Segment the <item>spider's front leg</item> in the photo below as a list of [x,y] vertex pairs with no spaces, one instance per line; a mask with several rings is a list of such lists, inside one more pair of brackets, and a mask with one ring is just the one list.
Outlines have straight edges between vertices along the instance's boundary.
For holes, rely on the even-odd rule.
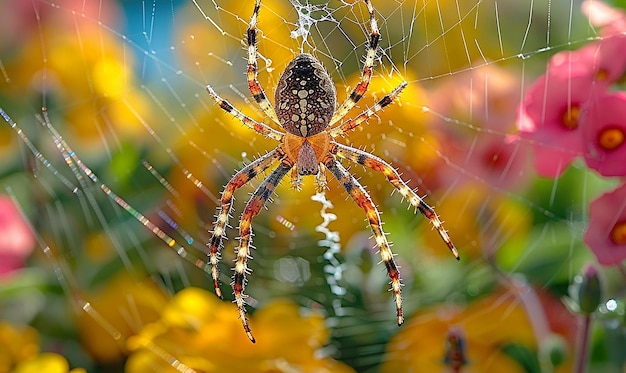
[[401,84],[388,94],[381,99],[372,107],[365,110],[355,117],[347,120],[338,126],[332,128],[329,132],[332,137],[342,136],[358,127],[361,124],[365,122],[379,111],[383,110],[386,106],[390,105],[408,84],[407,82],[402,82]]
[[219,276],[218,265],[220,258],[220,252],[223,246],[223,240],[225,236],[225,232],[232,207],[233,196],[236,190],[246,184],[252,179],[270,167],[275,162],[280,159],[283,155],[276,149],[258,158],[237,172],[229,181],[222,191],[220,205],[217,212],[211,239],[207,245],[209,248],[208,256],[211,267],[211,273],[216,294],[222,299],[222,294],[219,285]]
[[257,42],[257,22],[261,5],[261,0],[256,0],[253,12],[247,31],[248,65],[246,74],[248,83],[249,90],[259,106],[271,120],[280,125],[274,109],[268,99],[257,77],[258,71],[257,54],[257,50],[256,46]]
[[333,159],[325,164],[334,176],[345,189],[358,206],[364,210],[375,238],[376,244],[379,249],[382,261],[385,265],[388,275],[391,281],[391,289],[394,294],[394,299],[397,311],[397,321],[398,325],[402,324],[404,320],[402,307],[401,288],[400,274],[397,266],[393,258],[393,254],[382,227],[382,222],[378,211],[370,196],[364,188],[340,163]]
[[260,134],[278,141],[282,140],[283,135],[284,134],[262,123],[260,123],[245,115],[235,107],[231,103],[219,96],[211,86],[207,84],[206,90],[220,108],[225,111],[231,114],[242,122],[244,125]]
[[361,76],[360,82],[357,84],[348,97],[335,112],[328,126],[332,126],[344,117],[356,104],[364,95],[366,92],[372,77],[373,67],[375,61],[376,53],[380,38],[380,34],[374,14],[374,9],[370,0],[364,0],[367,6],[370,19],[370,39],[368,43],[365,56],[365,60]]
[[251,225],[253,217],[256,216],[269,198],[282,178],[291,170],[293,164],[283,161],[261,184],[256,190],[246,205],[241,217],[239,227],[239,244],[236,250],[235,273],[233,279],[234,302],[236,303],[243,327],[249,339],[254,343],[255,341],[248,323],[245,306],[246,306],[244,290],[246,283],[246,276],[249,272],[247,261],[251,256],[250,252],[252,236],[252,230]]

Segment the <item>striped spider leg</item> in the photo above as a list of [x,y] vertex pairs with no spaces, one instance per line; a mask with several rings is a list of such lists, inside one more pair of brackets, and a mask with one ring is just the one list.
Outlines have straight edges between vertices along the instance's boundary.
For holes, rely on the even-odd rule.
[[236,249],[236,256],[232,286],[236,304],[246,336],[255,343],[247,318],[245,287],[247,283],[248,266],[252,245],[252,220],[260,211],[283,177],[291,171],[292,185],[298,190],[303,176],[314,176],[318,189],[326,188],[326,168],[338,180],[358,206],[364,210],[389,277],[396,307],[398,325],[403,324],[403,317],[400,275],[384,231],[378,210],[366,190],[341,164],[338,159],[347,159],[383,173],[391,184],[417,209],[432,223],[457,259],[457,252],[436,214],[401,178],[393,167],[376,156],[335,142],[336,137],[345,135],[393,102],[408,83],[402,83],[374,105],[353,118],[341,122],[346,115],[365,94],[372,75],[372,69],[380,36],[370,0],[364,0],[370,16],[370,36],[360,82],[355,87],[342,104],[338,105],[334,83],[321,62],[309,53],[300,53],[288,64],[280,77],[275,90],[274,107],[269,101],[257,79],[257,21],[262,1],[256,0],[247,34],[248,54],[247,80],[251,94],[264,113],[285,131],[280,131],[246,116],[207,85],[207,91],[221,109],[231,114],[249,128],[267,137],[277,140],[279,144],[276,148],[237,172],[225,186],[217,212],[208,255],[216,293],[221,296],[219,288],[217,267],[232,206],[234,192],[259,174],[267,170],[275,163],[280,163],[261,183],[247,203],[239,221],[239,243]]
[[401,287],[400,274],[397,266],[393,258],[394,255],[386,238],[386,234],[382,229],[382,223],[379,212],[367,191],[338,161],[332,160],[325,165],[337,180],[345,189],[358,206],[364,210],[371,229],[374,235],[376,245],[379,249],[382,261],[384,264],[391,282],[391,289],[393,293],[397,316],[397,324],[401,325],[404,321],[402,306]]
[[257,41],[257,21],[261,5],[261,0],[256,0],[253,12],[246,34],[248,56],[247,71],[246,75],[248,83],[248,87],[253,97],[259,106],[270,119],[275,123],[280,124],[275,111],[268,99],[264,91],[257,78],[258,74],[257,49],[256,47]]
[[380,172],[387,178],[388,182],[398,190],[402,197],[408,200],[411,205],[430,221],[432,225],[438,232],[444,242],[457,260],[460,258],[458,251],[452,242],[440,219],[433,209],[402,180],[397,170],[388,163],[380,158],[364,151],[336,143],[337,147],[336,156],[360,164],[373,170]]
[[292,169],[293,165],[287,161],[283,161],[261,184],[256,190],[246,205],[241,217],[239,225],[240,241],[236,251],[235,273],[233,279],[233,289],[236,303],[240,317],[242,321],[244,330],[249,338],[254,344],[255,340],[252,334],[247,320],[245,299],[248,297],[244,293],[244,289],[247,281],[245,276],[250,273],[247,264],[247,260],[252,257],[250,253],[252,237],[252,230],[251,225],[253,217],[258,214],[282,178]]
[[375,63],[376,51],[380,38],[380,34],[374,14],[374,9],[370,0],[364,0],[367,7],[370,19],[370,38],[366,53],[365,60],[360,81],[354,88],[350,94],[338,109],[336,109],[330,121],[329,126],[332,126],[343,118],[356,104],[365,94],[369,85],[372,76],[374,61]]
[[219,211],[216,217],[211,238],[209,242],[209,260],[211,267],[211,273],[216,294],[222,299],[222,294],[219,285],[219,279],[218,264],[220,259],[220,253],[223,246],[223,240],[228,223],[228,219],[232,210],[232,203],[234,194],[236,190],[246,184],[252,179],[272,166],[282,156],[276,149],[257,159],[243,168],[232,177],[224,188],[221,195]]

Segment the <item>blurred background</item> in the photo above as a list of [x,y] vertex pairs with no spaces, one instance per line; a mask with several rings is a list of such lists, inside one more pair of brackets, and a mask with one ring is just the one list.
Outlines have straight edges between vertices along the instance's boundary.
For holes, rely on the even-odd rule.
[[[240,217],[248,198],[268,172],[237,191],[219,269],[223,301],[215,296],[206,254],[222,189],[235,172],[276,146],[216,106],[204,88],[208,84],[247,116],[279,129],[258,107],[247,88],[245,36],[254,1],[162,0],[143,1],[41,0],[0,0],[0,106],[4,118],[0,135],[0,372],[142,372],[161,371],[238,372],[623,372],[626,368],[624,323],[626,215],[623,169],[607,173],[590,160],[591,150],[565,141],[575,133],[552,130],[546,117],[568,126],[586,101],[577,98],[579,73],[609,92],[620,91],[625,66],[620,41],[626,29],[622,4],[596,1],[374,1],[375,16],[382,36],[368,93],[346,117],[355,117],[405,80],[409,83],[400,99],[338,142],[371,152],[391,163],[407,183],[435,209],[462,255],[457,262],[427,221],[409,205],[380,174],[356,164],[343,163],[368,191],[378,207],[401,272],[406,323],[398,329],[387,275],[363,212],[329,174],[329,189],[317,194],[312,178],[305,178],[302,190],[293,190],[288,175],[253,223],[255,248],[246,293],[256,345],[248,342],[232,300],[230,285]],[[259,80],[271,101],[280,75],[294,55],[306,51],[320,59],[334,80],[340,102],[359,81],[370,31],[368,8],[360,1],[264,0],[258,20]],[[607,144],[591,133],[576,134],[576,144],[586,137],[613,151],[602,162],[619,162],[625,130],[619,120],[612,120]]]

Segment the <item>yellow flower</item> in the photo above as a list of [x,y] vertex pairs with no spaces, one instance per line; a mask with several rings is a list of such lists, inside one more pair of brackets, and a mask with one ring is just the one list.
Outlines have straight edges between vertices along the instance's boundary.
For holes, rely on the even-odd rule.
[[[194,5],[190,2],[180,12],[179,17],[186,20],[178,23],[175,38],[182,41],[177,56],[184,68],[200,82],[213,85],[225,98],[237,97],[233,90],[226,88],[231,82],[242,83],[242,74],[246,72],[247,50],[240,47],[245,41],[246,30],[253,11],[253,4],[238,2],[223,2],[217,15],[221,19],[217,27],[211,26]],[[290,60],[298,53],[300,38],[296,39],[289,36],[296,26],[285,21],[296,21],[292,6],[287,2],[276,0],[265,0],[262,5],[257,25],[258,29],[257,44],[259,56],[258,63],[260,83],[267,89],[266,93],[272,96],[279,75]],[[210,7],[202,7],[209,17],[217,16]],[[251,105],[239,105],[248,114],[252,114]],[[247,87],[237,85],[236,88],[247,94]]]
[[320,350],[329,338],[329,332],[325,325],[323,316],[316,313],[302,314],[298,306],[288,301],[277,301],[261,309],[252,316],[250,323],[257,340],[257,344],[251,344],[243,331],[233,305],[219,300],[213,294],[199,288],[187,288],[176,295],[166,306],[159,321],[145,326],[139,335],[129,339],[128,348],[133,351],[126,365],[127,373],[157,371],[162,372],[175,371],[174,366],[184,371],[183,367],[206,372],[353,372],[349,367],[323,354]]
[[53,353],[39,353],[39,336],[36,330],[29,326],[24,326],[18,327],[4,322],[0,322],[0,373],[5,373],[9,372],[18,373],[37,373],[41,372],[52,373],[86,373],[84,369],[74,369],[70,371],[68,362],[63,356]]
[[70,370],[68,362],[63,356],[53,353],[43,353],[30,360],[24,361],[17,365],[12,372],[15,373],[38,373],[42,372],[51,373],[86,373],[86,369],[78,368]]
[[22,361],[34,358],[39,351],[39,336],[35,329],[29,326],[17,327],[4,322],[0,322],[0,373],[9,372],[15,364]]
[[166,294],[152,281],[141,281],[127,274],[123,274],[108,281],[104,289],[92,297],[94,301],[90,301],[88,311],[79,313],[77,321],[82,343],[85,348],[97,362],[110,363],[117,362],[124,358],[126,354],[124,340],[130,336],[138,333],[142,325],[157,320],[167,300]]
[[[48,100],[51,117],[59,127],[67,126],[69,131],[63,131],[66,138],[71,144],[78,144],[77,149],[85,159],[85,154],[101,155],[104,148],[103,143],[109,135],[107,128],[113,127],[117,139],[132,138],[135,144],[149,140],[138,116],[157,127],[159,121],[153,121],[147,98],[139,89],[133,66],[133,55],[128,53],[125,43],[110,32],[103,32],[103,26],[88,17],[78,17],[69,12],[60,11],[47,13],[36,32],[31,33],[10,56],[3,59],[6,75],[11,77],[11,84],[0,87],[0,93],[15,100],[29,101],[45,90],[45,95],[54,98]],[[120,17],[116,15],[119,10],[111,1],[105,5],[100,4],[97,15],[98,19],[106,22],[110,15],[113,20]],[[81,11],[92,12],[90,4],[83,4]],[[9,146],[4,138],[0,142],[0,149]],[[62,108],[62,121],[58,119],[57,110]]]
[[512,296],[506,297],[500,293],[488,297],[471,305],[463,311],[449,307],[437,308],[416,316],[389,342],[387,356],[382,368],[382,372],[444,372],[449,369],[444,363],[446,339],[450,329],[461,329],[465,335],[465,345],[468,363],[463,372],[525,372],[513,359],[500,352],[499,347],[505,343],[514,342],[529,346],[535,345],[531,326],[521,306]]
[[[450,372],[451,364],[462,363],[462,373],[482,372],[480,373],[513,372],[522,373],[526,371],[521,365],[504,351],[503,347],[510,345],[517,345],[532,351],[537,351],[537,341],[534,330],[523,304],[513,292],[498,291],[471,304],[464,309],[443,305],[438,306],[415,315],[388,344],[385,360],[381,368],[382,373],[391,372],[395,373],[406,372]],[[454,360],[450,359],[450,335],[456,336],[461,335],[463,356]],[[554,372],[567,372],[572,366],[569,361],[558,368]]]

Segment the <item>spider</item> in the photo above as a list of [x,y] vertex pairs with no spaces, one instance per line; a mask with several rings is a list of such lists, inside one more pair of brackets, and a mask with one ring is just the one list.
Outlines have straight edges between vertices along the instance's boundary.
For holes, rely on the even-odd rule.
[[256,0],[252,16],[247,31],[247,78],[249,90],[262,111],[285,132],[274,129],[247,116],[216,93],[209,84],[206,89],[218,106],[258,133],[278,141],[278,146],[241,169],[228,182],[223,190],[218,208],[207,255],[216,294],[221,298],[222,294],[219,285],[218,263],[232,206],[234,192],[274,164],[279,164],[260,184],[247,203],[239,221],[239,243],[237,248],[232,286],[234,294],[234,299],[245,333],[251,341],[255,342],[247,319],[245,287],[249,271],[247,261],[251,258],[252,220],[260,211],[283,177],[291,171],[292,185],[298,189],[304,176],[314,176],[318,189],[326,189],[326,169],[330,172],[344,188],[357,205],[364,210],[389,278],[397,312],[397,322],[400,326],[404,320],[402,306],[400,274],[384,232],[378,210],[364,187],[347,170],[337,159],[343,159],[359,164],[384,174],[390,184],[431,222],[455,257],[459,258],[458,252],[433,209],[402,180],[399,174],[391,165],[375,155],[334,141],[336,137],[345,135],[392,102],[408,84],[404,82],[372,106],[351,119],[341,121],[364,95],[370,82],[380,35],[371,1],[364,0],[369,13],[370,36],[360,81],[339,107],[334,84],[322,63],[309,53],[298,54],[286,67],[278,80],[273,107],[257,79],[257,22],[262,0]]

